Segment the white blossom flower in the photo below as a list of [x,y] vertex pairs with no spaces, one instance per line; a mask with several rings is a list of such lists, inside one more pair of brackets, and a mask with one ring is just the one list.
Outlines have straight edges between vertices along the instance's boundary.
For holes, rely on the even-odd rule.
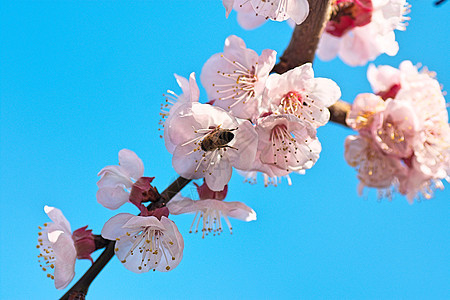
[[159,220],[156,216],[137,216],[126,213],[120,213],[106,222],[102,230],[102,235],[104,239],[115,240],[115,254],[122,263],[127,269],[136,273],[140,273],[147,272],[152,269],[164,272],[172,270],[179,264],[183,256],[184,242],[182,237],[173,221],[169,220],[165,215],[161,216]]
[[169,127],[168,137],[176,147],[173,156],[172,163],[175,170],[180,176],[191,179],[205,178],[208,185],[212,190],[221,191],[231,178],[232,166],[241,169],[249,169],[256,155],[257,141],[257,135],[251,123],[245,120],[240,123],[223,109],[206,104],[193,103],[182,110],[177,111],[177,115],[173,118]]
[[97,192],[97,201],[106,208],[112,209],[116,209],[130,200],[130,192],[135,181],[139,180],[143,176],[144,168],[142,161],[133,151],[126,149],[122,149],[119,153],[119,166],[108,166],[102,169],[97,175],[101,177],[97,184],[99,188]]
[[59,209],[45,205],[44,210],[45,212],[53,222],[49,223],[44,223],[44,227],[38,227],[40,229],[37,248],[41,251],[38,257],[42,271],[47,272],[47,277],[54,280],[56,289],[63,289],[71,282],[75,274],[75,263],[76,259],[89,259],[92,263],[91,253],[96,250],[94,238],[91,230],[86,230],[87,226],[81,228],[76,230],[72,233],[70,224]]
[[276,51],[265,49],[259,57],[254,50],[247,48],[243,40],[237,36],[231,35],[225,41],[224,52],[215,54],[207,61],[203,67],[201,75],[201,80],[210,100],[216,100],[214,104],[228,111],[236,117],[248,119],[255,119],[259,114],[260,98],[264,90],[266,80],[276,61]]
[[75,263],[77,254],[74,242],[72,237],[70,224],[59,209],[53,207],[45,206],[44,210],[53,222],[54,223],[45,223],[43,229],[38,227],[43,231],[39,232],[38,245],[37,247],[40,251],[39,259],[41,264],[41,267],[44,272],[48,271],[50,272],[54,270],[54,274],[48,273],[47,277],[54,279],[56,289],[64,289],[72,280],[75,274]]
[[270,115],[259,120],[256,129],[258,136],[258,150],[251,170],[261,172],[266,174],[270,177],[276,177],[285,176],[292,172],[308,169],[312,167],[319,157],[321,150],[321,146],[316,136],[316,130],[308,123],[304,122],[292,115]]
[[231,233],[232,233],[232,227],[228,218],[230,217],[246,221],[256,220],[256,213],[251,208],[240,202],[226,202],[212,199],[198,200],[195,201],[185,197],[178,199],[173,199],[168,205],[170,212],[175,215],[186,213],[196,213],[190,229],[191,234],[195,224],[195,232],[198,232],[198,227],[201,219],[203,219],[202,224],[203,228],[201,230],[203,234],[202,237],[212,232],[214,234],[220,234],[223,230],[221,219],[224,219]]
[[232,228],[229,217],[245,221],[249,221],[256,220],[256,214],[253,209],[240,202],[229,202],[221,201],[226,197],[227,189],[227,185],[223,191],[217,192],[211,191],[205,182],[202,186],[196,186],[201,200],[194,200],[182,196],[179,192],[167,205],[167,206],[171,214],[177,215],[187,213],[195,213],[195,216],[190,228],[190,233],[194,232],[197,233],[199,225],[202,219],[202,239],[211,232],[213,235],[223,233],[222,217],[224,220],[232,234]]
[[263,106],[270,107],[273,112],[277,114],[290,114],[294,115],[303,121],[308,122],[316,128],[324,125],[329,121],[330,113],[327,108],[335,103],[340,98],[341,94],[340,89],[334,81],[326,78],[314,78],[314,73],[311,63],[308,63],[290,70],[283,74],[271,74],[267,80],[263,100]]

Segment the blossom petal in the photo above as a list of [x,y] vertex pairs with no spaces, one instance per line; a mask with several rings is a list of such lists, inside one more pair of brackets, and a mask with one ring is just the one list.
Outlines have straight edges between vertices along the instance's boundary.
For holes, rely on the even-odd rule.
[[148,227],[154,229],[164,230],[164,226],[160,224],[162,223],[155,217],[153,216],[144,217],[140,216],[134,216],[128,220],[123,226],[123,228],[128,228],[132,229],[136,228],[138,229],[144,227]]
[[58,289],[62,289],[66,287],[72,280],[75,274],[75,264],[77,253],[71,235],[66,233],[60,235],[58,239],[52,246],[56,258],[54,274],[55,286]]
[[333,105],[341,96],[341,92],[339,86],[332,80],[325,78],[315,78],[307,81],[306,86],[309,91],[308,95],[314,99],[319,101],[326,107]]
[[97,183],[98,188],[106,187],[115,187],[121,184],[130,189],[133,183],[130,178],[126,171],[120,166],[116,166],[112,165],[113,166],[108,166],[102,169],[98,174],[98,176],[102,176]]
[[109,209],[113,210],[117,209],[124,204],[129,201],[129,193],[124,190],[122,186],[118,186],[114,187],[104,187],[99,189],[96,194],[97,200],[101,205]]
[[235,167],[242,170],[247,170],[251,168],[256,156],[257,147],[258,139],[258,135],[252,124],[248,121],[244,120],[239,126],[238,130],[236,132],[235,139],[236,141],[231,145],[239,150],[231,149],[227,150],[227,154],[230,159],[231,164]]
[[225,202],[229,207],[228,216],[241,220],[246,221],[251,221],[256,220],[256,215],[255,211],[243,203],[241,202]]
[[63,229],[65,233],[71,233],[71,228],[70,224],[63,214],[62,211],[54,207],[46,206],[44,206],[44,210],[45,212],[49,217],[58,227]]
[[103,227],[101,233],[102,237],[109,240],[114,240],[122,235],[126,234],[127,231],[128,230],[122,227],[132,218],[136,216],[128,213],[119,213],[108,220]]
[[224,157],[219,164],[212,166],[210,170],[207,171],[205,176],[205,181],[210,189],[214,191],[222,191],[231,178],[232,172],[232,167],[228,159],[229,158]]
[[119,163],[120,165],[129,176],[135,179],[137,179],[143,176],[144,170],[144,166],[142,160],[132,151],[127,149],[123,149],[119,151]]
[[300,24],[304,22],[306,19],[309,13],[309,4],[307,0],[290,0],[287,5],[287,13],[290,18],[295,21],[296,24]]

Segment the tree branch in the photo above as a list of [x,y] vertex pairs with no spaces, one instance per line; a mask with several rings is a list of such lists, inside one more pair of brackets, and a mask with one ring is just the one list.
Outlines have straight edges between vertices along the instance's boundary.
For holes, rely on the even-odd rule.
[[288,46],[281,57],[279,63],[275,65],[273,71],[280,74],[308,62],[313,62],[318,43],[326,23],[329,19],[331,12],[331,4],[332,0],[309,0],[309,14],[306,20],[301,24],[295,27],[291,40]]
[[340,124],[344,126],[348,127],[345,120],[346,120],[347,113],[349,112],[351,108],[351,104],[346,102],[342,100],[338,100],[336,103],[328,108],[330,111],[330,121]]
[[[85,299],[88,290],[90,285],[95,278],[111,259],[114,255],[115,241],[110,241],[106,243],[106,247],[102,254],[98,258],[94,263],[78,281],[73,285],[71,289],[64,294],[59,300],[81,300]],[[152,207],[155,208],[163,206],[169,202],[172,198],[175,195],[191,181],[191,179],[187,179],[182,177],[178,177],[172,184],[161,193],[161,198],[159,201],[151,203],[148,207]]]

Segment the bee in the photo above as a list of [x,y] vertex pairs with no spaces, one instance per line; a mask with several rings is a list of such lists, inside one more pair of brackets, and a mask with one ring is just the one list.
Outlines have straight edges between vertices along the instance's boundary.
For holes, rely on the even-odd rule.
[[239,128],[231,129],[222,129],[218,127],[211,132],[206,135],[203,139],[200,144],[201,149],[206,152],[208,151],[212,151],[216,149],[227,148],[231,148],[237,150],[236,148],[226,145],[232,141],[235,136],[233,132]]

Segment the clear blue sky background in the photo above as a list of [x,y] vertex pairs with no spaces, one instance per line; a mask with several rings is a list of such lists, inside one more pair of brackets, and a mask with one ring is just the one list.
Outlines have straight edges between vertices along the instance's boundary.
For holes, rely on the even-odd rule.
[[[289,42],[292,29],[287,24],[270,22],[255,31],[244,31],[237,25],[234,12],[227,20],[220,0],[126,1],[1,1],[0,8],[1,186],[0,215],[0,299],[54,299],[62,295],[39,268],[36,256],[37,226],[49,220],[42,210],[45,203],[62,209],[74,229],[88,224],[98,234],[106,220],[118,213],[104,208],[95,201],[97,173],[104,166],[117,163],[117,152],[123,148],[132,149],[144,160],[146,176],[156,176],[155,184],[161,191],[177,176],[171,167],[171,156],[166,151],[157,131],[159,107],[166,89],[178,90],[173,73],[188,76],[193,70],[199,75],[203,64],[212,54],[222,51],[225,38],[232,33],[244,38],[248,46],[259,52],[266,48],[276,49],[280,55]],[[258,220],[250,223],[233,221],[234,233],[204,239],[187,233],[193,216],[187,215],[173,217],[185,239],[184,259],[176,269],[168,273],[152,272],[140,275],[127,271],[115,257],[94,282],[88,295],[90,299],[156,298],[161,299],[203,298],[224,299],[235,298],[258,299],[262,298],[450,299],[449,184],[431,200],[409,205],[404,197],[396,195],[392,201],[378,201],[374,190],[358,198],[356,172],[343,160],[343,141],[352,130],[331,123],[318,131],[324,149],[315,167],[302,176],[293,176],[294,185],[264,188],[262,184],[250,186],[236,173],[231,180],[228,200],[244,201],[258,213]],[[375,63],[397,66],[404,59],[420,62],[437,72],[445,91],[449,89],[449,2],[436,9],[429,0],[412,1],[411,20],[406,32],[397,33],[400,49],[396,57],[381,56]],[[317,75],[334,79],[342,89],[343,99],[351,101],[357,93],[371,91],[365,76],[366,67],[351,68],[336,60],[326,63],[317,60],[314,66]],[[78,261],[76,279],[90,266],[89,261]],[[119,211],[137,213],[133,205],[126,205]],[[191,184],[184,191],[189,195],[193,188]]]

